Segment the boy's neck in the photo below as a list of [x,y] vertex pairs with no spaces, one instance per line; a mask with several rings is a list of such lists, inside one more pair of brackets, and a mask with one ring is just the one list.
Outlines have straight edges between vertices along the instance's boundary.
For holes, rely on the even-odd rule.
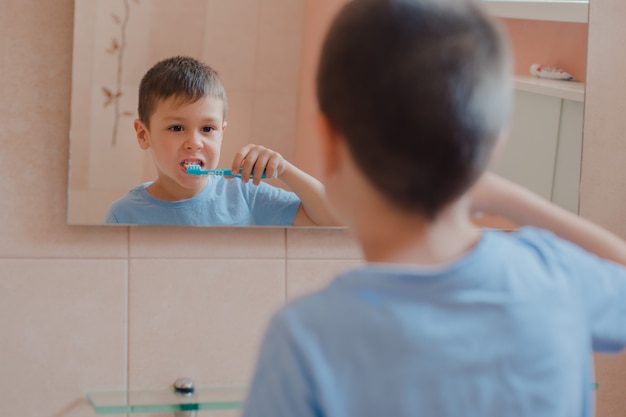
[[387,207],[376,210],[370,211],[359,219],[362,227],[357,227],[357,237],[361,244],[366,260],[370,262],[395,263],[421,265],[437,265],[449,263],[459,258],[471,250],[480,241],[481,231],[470,221],[468,208],[464,198],[455,202],[439,214],[435,220],[429,220],[421,215],[404,213],[400,213]]

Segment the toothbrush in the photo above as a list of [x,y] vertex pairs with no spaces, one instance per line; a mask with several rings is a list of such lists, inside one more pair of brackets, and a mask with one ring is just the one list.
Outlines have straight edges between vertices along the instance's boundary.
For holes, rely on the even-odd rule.
[[[224,169],[220,168],[211,170],[203,170],[200,166],[196,165],[190,165],[186,167],[186,173],[193,175],[207,175],[226,176],[230,176],[234,177],[241,178],[241,168],[237,174],[235,174],[229,169]],[[261,178],[268,178],[264,172]],[[277,178],[277,174],[275,171],[273,178]]]

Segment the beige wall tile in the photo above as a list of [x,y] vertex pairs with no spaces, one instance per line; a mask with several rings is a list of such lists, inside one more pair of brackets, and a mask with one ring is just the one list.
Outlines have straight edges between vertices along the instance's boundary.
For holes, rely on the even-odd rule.
[[304,0],[262,0],[259,18],[259,31],[257,35],[257,53],[255,79],[255,89],[260,92],[297,93],[299,89],[300,70],[302,47],[302,34],[304,22]]
[[253,128],[252,120],[254,101],[254,93],[231,92],[227,87],[228,112],[226,116],[227,127],[224,133],[221,150],[221,154],[219,166],[222,167],[230,168],[236,154],[243,146],[254,142],[254,134],[256,131],[256,127]]
[[4,399],[0,405],[0,414],[4,416],[89,416],[93,414],[85,400],[85,391],[99,387],[122,388],[126,387],[127,311],[127,261],[47,260],[0,260],[0,351],[2,355],[0,362],[0,390]]
[[295,162],[295,146],[297,107],[298,98],[297,94],[289,93],[259,93],[255,95],[254,102],[250,142],[260,144],[281,153],[284,158],[291,162]]
[[331,20],[347,0],[332,0],[316,1],[306,0],[305,5],[305,21],[303,31],[298,111],[297,130],[296,162],[300,167],[314,176],[319,177],[323,171],[320,161],[322,154],[320,144],[317,138],[318,131],[316,122],[318,109],[315,90],[315,81],[318,58],[323,40]]
[[257,348],[271,314],[284,303],[285,281],[284,261],[269,261],[217,260],[211,261],[189,260],[154,260],[131,260],[130,285],[130,336],[129,347],[130,385],[140,387],[166,387],[179,377],[190,377],[199,385],[234,385],[247,384],[256,358]]
[[260,0],[241,0],[235,1],[209,0],[205,20],[206,28],[204,42],[204,61],[218,71],[228,93],[235,92],[252,93],[255,68],[258,25],[258,13]]
[[626,81],[623,76],[626,65],[626,55],[614,52],[620,48],[620,40],[626,38],[626,28],[623,23],[623,18],[626,14],[626,3],[619,0],[607,0],[598,2],[590,2],[587,76],[580,203],[580,214],[591,219],[626,237],[626,225],[623,208],[626,204],[626,170],[623,169],[626,158],[626,120],[623,116]]
[[2,56],[11,58],[0,61],[0,89],[1,93],[0,110],[3,121],[0,125],[0,178],[0,193],[3,197],[0,202],[0,257],[119,257],[125,255],[126,230],[66,227],[66,212],[68,157],[69,103],[72,33],[72,3],[68,1],[45,5],[35,2],[6,2],[2,4],[2,14],[13,16],[2,26],[7,35],[2,37]]
[[[25,209],[20,212],[19,207],[28,204],[23,200],[9,204],[4,199],[0,204],[0,211],[4,211],[0,216],[0,258],[78,258],[125,258],[128,254],[128,227],[100,227],[68,226],[64,224],[64,219],[52,220],[39,210],[33,210]],[[4,214],[13,214],[13,221],[2,219]]]
[[356,242],[347,229],[341,228],[289,228],[287,231],[287,255],[289,260],[298,259],[362,259],[362,253]]
[[135,258],[195,258],[206,259],[229,258],[264,259],[270,258],[283,259],[285,255],[285,228],[230,228],[208,227],[144,227],[138,226],[130,228],[130,257]]
[[206,22],[204,18],[208,3],[204,0],[178,0],[174,2],[167,0],[151,0],[152,11],[149,16],[151,23],[150,39],[151,49],[151,57],[153,62],[169,57],[179,55],[187,55],[202,59]]
[[320,289],[324,287],[336,277],[340,273],[359,266],[364,263],[359,260],[291,260],[287,262],[287,300],[290,301],[295,298]]

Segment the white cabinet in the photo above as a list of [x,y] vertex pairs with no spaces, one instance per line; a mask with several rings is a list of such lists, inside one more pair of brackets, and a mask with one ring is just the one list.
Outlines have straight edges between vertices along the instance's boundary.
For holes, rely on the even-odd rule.
[[542,91],[533,80],[529,80],[533,85],[525,85],[523,79],[516,87],[513,115],[508,139],[492,170],[530,189],[573,212],[578,213],[578,207],[583,128],[583,94],[559,93],[561,86],[568,90],[585,88],[580,84],[560,81],[545,83],[548,87]]

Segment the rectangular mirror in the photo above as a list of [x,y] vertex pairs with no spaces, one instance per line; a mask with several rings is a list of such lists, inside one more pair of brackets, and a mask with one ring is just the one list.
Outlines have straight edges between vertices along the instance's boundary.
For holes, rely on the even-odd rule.
[[[332,12],[346,0],[75,0],[75,11],[70,144],[70,174],[68,190],[68,224],[102,226],[109,205],[138,185],[155,179],[156,175],[149,152],[143,151],[138,146],[133,125],[136,114],[138,85],[142,76],[158,60],[177,55],[188,55],[203,61],[218,71],[228,94],[229,110],[219,166],[229,167],[236,151],[245,144],[258,143],[280,152],[286,159],[313,175],[319,174],[318,150],[314,142],[314,104],[313,81],[319,43]],[[516,90],[513,116],[509,141],[494,170],[574,212],[578,211],[587,28],[586,17],[579,4],[571,13],[569,8],[558,8],[558,18],[546,19],[542,8],[523,1],[491,1],[486,3],[509,33],[515,56]],[[540,80],[528,75],[531,62],[559,66],[572,73],[580,82]]]
[[288,160],[294,163],[296,144],[296,124],[300,85],[301,54],[304,16],[304,0],[275,1],[243,0],[75,0],[70,146],[70,171],[68,195],[68,224],[101,225],[110,204],[125,195],[135,186],[155,179],[156,175],[149,152],[142,151],[138,145],[133,124],[137,116],[137,99],[139,82],[149,68],[162,59],[179,55],[194,57],[216,69],[226,89],[229,107],[219,166],[229,168],[236,152],[245,144],[258,143],[279,152]]

